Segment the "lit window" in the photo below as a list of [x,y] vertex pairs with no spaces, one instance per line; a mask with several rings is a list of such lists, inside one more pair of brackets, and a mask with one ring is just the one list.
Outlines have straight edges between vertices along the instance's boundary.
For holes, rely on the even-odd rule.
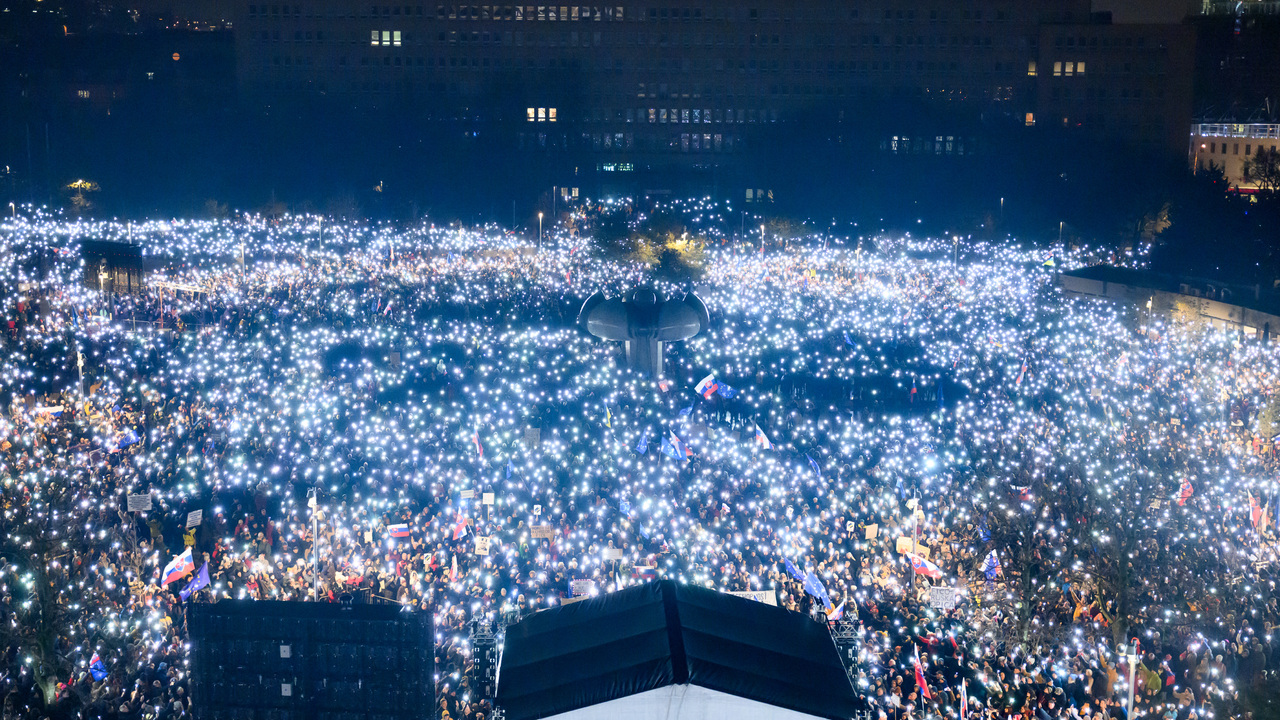
[[1037,62],[1033,60],[1028,62],[1027,75],[1032,77],[1037,76]]
[[371,32],[371,45],[376,46],[379,44],[379,32],[375,30]]
[[544,122],[546,119],[546,108],[538,108],[538,114],[537,112],[539,122]]
[[78,96],[83,99],[87,99],[90,98],[90,90],[78,90]]
[[745,200],[749,203],[753,201],[754,193],[754,189],[748,188],[745,192]]
[[1025,114],[1025,126],[1035,126],[1035,118],[1034,113],[1029,112]]
[[556,108],[549,108],[548,115],[548,120],[551,122],[556,122],[557,111]]
[[402,42],[401,37],[401,31],[393,31],[393,45],[397,47],[401,46]]
[[1078,62],[1076,65],[1076,73],[1080,75],[1085,74],[1085,69],[1086,65],[1085,62]]
[[1062,62],[1054,62],[1054,71],[1053,73],[1055,77],[1060,77],[1062,74]]
[[530,106],[527,110],[527,122],[534,122],[536,117],[536,109]]
[[381,44],[384,46],[391,46],[391,31],[381,31]]
[[1074,72],[1075,63],[1069,61],[1065,63],[1065,76],[1069,77],[1073,76]]

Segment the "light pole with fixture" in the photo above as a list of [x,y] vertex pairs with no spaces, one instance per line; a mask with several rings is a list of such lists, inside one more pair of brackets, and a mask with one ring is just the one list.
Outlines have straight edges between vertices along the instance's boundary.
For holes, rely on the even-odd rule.
[[538,250],[540,251],[543,233],[543,212],[538,212],[539,227],[538,246]]

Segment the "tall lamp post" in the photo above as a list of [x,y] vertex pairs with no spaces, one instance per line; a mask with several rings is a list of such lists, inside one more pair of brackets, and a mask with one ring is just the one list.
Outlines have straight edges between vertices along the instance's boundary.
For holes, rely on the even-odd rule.
[[543,233],[543,212],[538,213],[539,226],[538,247],[539,252],[540,250]]
[[1136,673],[1136,666],[1139,656],[1139,643],[1136,637],[1131,647],[1122,643],[1118,647],[1118,655],[1128,663],[1128,686],[1126,716],[1127,720],[1133,720],[1133,710],[1135,689],[1134,685]]

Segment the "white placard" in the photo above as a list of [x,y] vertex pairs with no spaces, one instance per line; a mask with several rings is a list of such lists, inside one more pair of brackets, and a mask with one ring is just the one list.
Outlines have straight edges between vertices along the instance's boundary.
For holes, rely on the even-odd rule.
[[624,550],[621,548],[605,548],[603,551],[603,561],[621,561],[624,557]]
[[495,493],[491,492],[486,492],[482,494],[482,504],[487,505],[495,505]]
[[476,555],[485,556],[489,555],[491,537],[487,536],[475,536],[475,551]]
[[570,588],[572,596],[586,595],[590,594],[595,588],[595,581],[588,579],[573,579],[570,584]]
[[188,513],[186,524],[187,529],[193,528],[198,526],[202,523],[203,517],[203,509],[198,509]]
[[949,610],[956,606],[958,599],[958,594],[956,588],[941,586],[935,586],[930,588],[929,597],[929,605],[937,609]]
[[530,537],[533,539],[552,539],[554,536],[554,531],[550,525],[539,525],[537,526],[532,526],[530,530]]
[[540,516],[542,512],[542,507],[539,503],[533,506],[533,511],[532,511],[535,516]]
[[475,492],[472,488],[467,490],[462,490],[460,493],[460,499],[466,500],[473,499],[475,495]]
[[152,506],[152,499],[150,494],[131,494],[127,496],[127,510],[130,512],[145,512],[150,510]]
[[762,590],[758,591],[731,591],[727,593],[731,595],[767,604],[773,606],[777,606],[776,597],[776,593],[772,590]]

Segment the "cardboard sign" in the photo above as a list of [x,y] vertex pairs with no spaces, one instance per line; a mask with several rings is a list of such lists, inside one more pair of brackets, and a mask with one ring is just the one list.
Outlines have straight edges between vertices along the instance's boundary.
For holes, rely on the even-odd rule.
[[929,605],[937,609],[948,610],[952,609],[956,606],[958,599],[958,593],[955,588],[942,586],[930,587],[929,596]]
[[621,561],[624,557],[624,550],[621,548],[605,548],[603,551],[603,561]]
[[524,433],[524,443],[530,447],[537,447],[540,442],[540,428],[526,427]]
[[473,499],[475,495],[474,489],[470,489],[466,490],[462,490],[460,493],[460,499],[466,500]]
[[187,517],[186,528],[190,529],[198,526],[202,523],[203,517],[203,509],[199,509],[190,512]]
[[897,553],[915,553],[927,559],[930,557],[931,549],[921,543],[915,543],[913,549],[913,543],[912,538],[906,537],[899,537],[896,541],[895,548]]
[[485,556],[489,555],[491,538],[487,536],[475,536],[475,551],[476,555]]
[[554,537],[554,532],[552,527],[548,525],[532,526],[531,528],[530,535],[532,539],[550,539]]
[[872,540],[877,538],[879,529],[878,524],[869,524],[865,530],[864,539]]
[[152,499],[150,494],[131,494],[127,496],[127,511],[132,512],[145,512],[150,510],[152,506]]
[[482,494],[482,504],[487,505],[495,505],[495,493],[491,492],[487,492]]
[[776,597],[776,593],[772,590],[762,590],[760,591],[731,591],[727,593],[734,596],[756,601],[760,602],[773,606],[777,606]]
[[595,581],[588,579],[573,579],[570,584],[570,588],[572,596],[589,595],[595,588]]

